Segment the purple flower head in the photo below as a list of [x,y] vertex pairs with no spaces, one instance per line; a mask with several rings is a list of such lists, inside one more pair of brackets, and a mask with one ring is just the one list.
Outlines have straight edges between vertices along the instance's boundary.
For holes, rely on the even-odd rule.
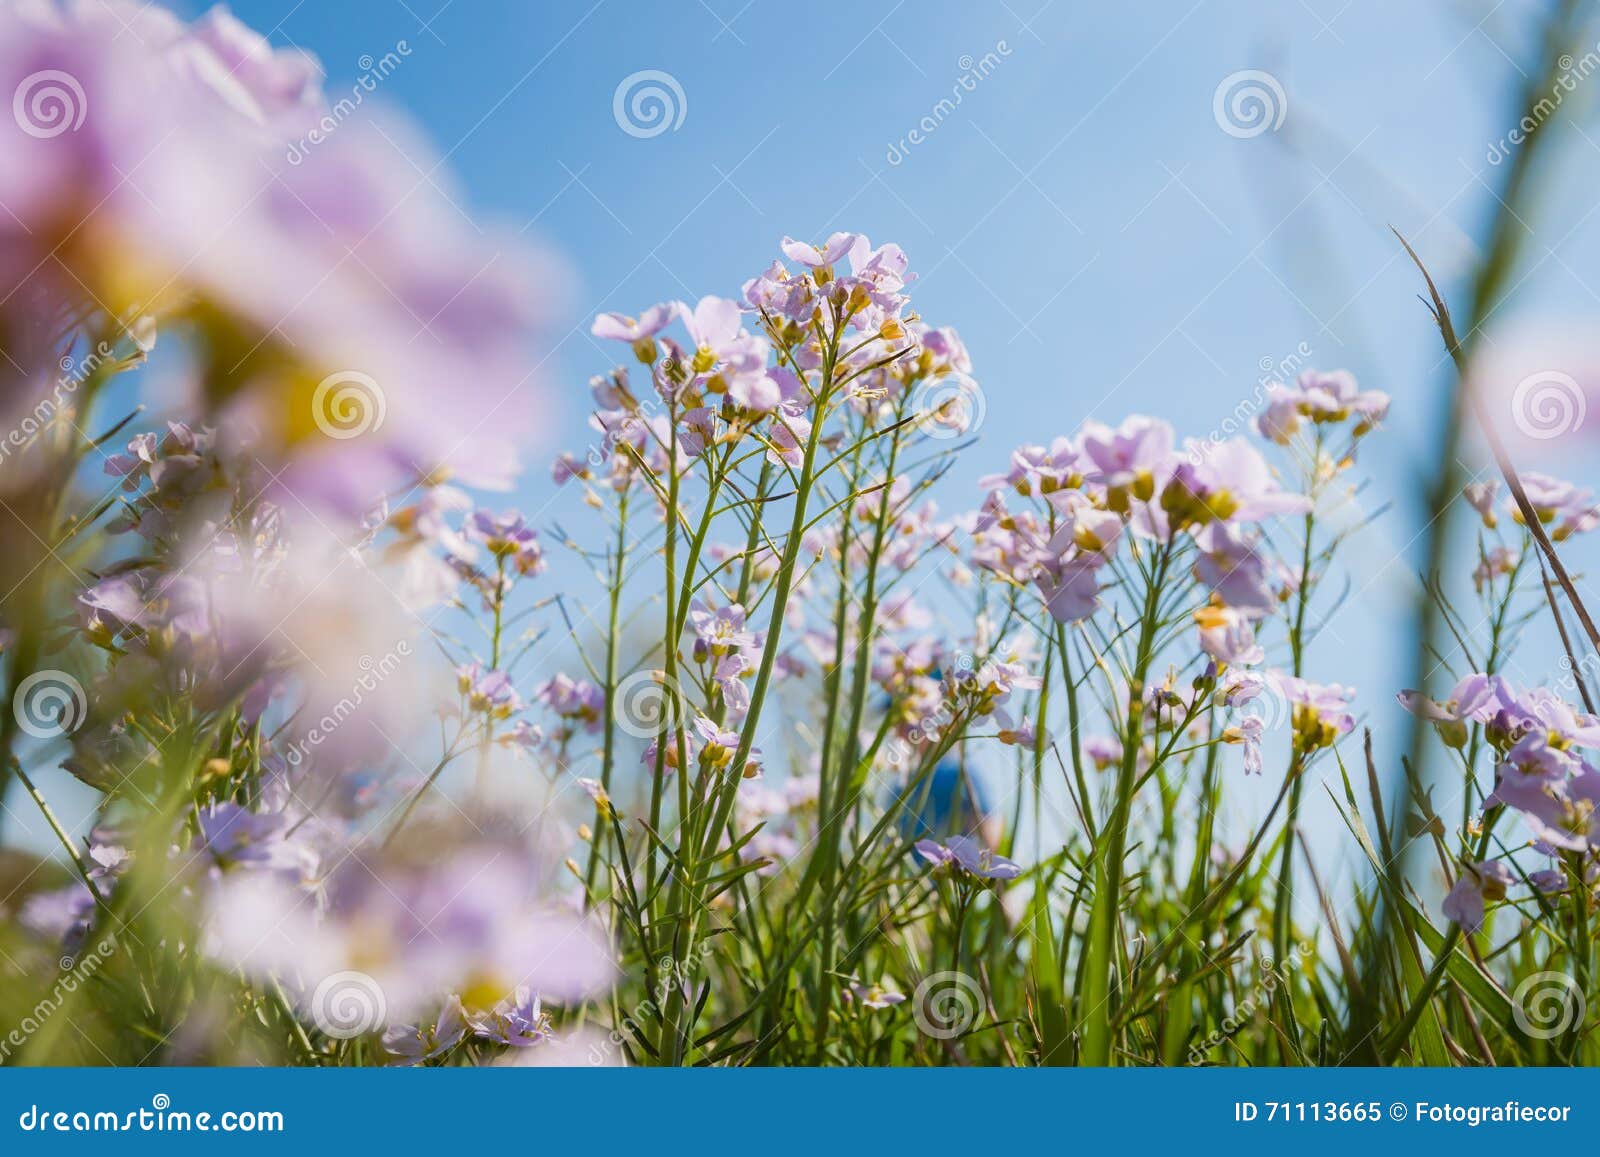
[[656,360],[657,349],[654,337],[678,315],[678,303],[661,303],[646,309],[637,319],[618,313],[603,313],[597,316],[591,328],[591,333],[598,338],[627,342],[631,345],[639,361],[649,364]]
[[1550,744],[1548,732],[1531,731],[1520,739],[1506,754],[1500,768],[1502,783],[1514,781],[1518,784],[1542,787],[1561,784],[1580,769],[1579,761],[1571,754]]
[[1245,715],[1240,717],[1237,723],[1231,724],[1222,731],[1221,737],[1224,742],[1241,746],[1246,773],[1259,775],[1264,771],[1260,747],[1265,725],[1264,719],[1258,715]]
[[829,268],[849,252],[856,243],[857,235],[843,232],[834,232],[821,247],[797,241],[787,235],[782,239],[781,248],[787,258],[812,269]]
[[290,883],[310,880],[315,874],[318,856],[309,845],[289,837],[289,820],[282,814],[252,812],[231,801],[221,801],[199,815],[198,847],[209,854],[218,867],[224,870],[239,868],[281,873]]
[[1209,606],[1196,612],[1195,617],[1199,629],[1200,643],[1203,652],[1224,665],[1252,665],[1261,663],[1265,657],[1264,649],[1257,643],[1251,621],[1234,608]]
[[[1524,492],[1540,523],[1548,527],[1550,539],[1560,542],[1573,534],[1591,530],[1600,524],[1600,511],[1592,491],[1539,472],[1527,471],[1520,478]],[[1520,523],[1525,520],[1520,508],[1512,502],[1509,507],[1512,518]]]
[[815,282],[808,276],[791,276],[780,262],[775,262],[759,276],[744,283],[742,293],[743,301],[753,309],[798,323],[808,321],[815,309]]
[[1082,751],[1098,770],[1103,770],[1120,764],[1123,754],[1123,746],[1120,739],[1111,735],[1092,735],[1084,740]]
[[1495,508],[1500,486],[1499,479],[1491,479],[1486,481],[1467,484],[1463,489],[1463,496],[1478,514],[1486,529],[1495,529],[1498,524]]
[[727,381],[726,392],[729,403],[740,413],[748,417],[772,413],[778,410],[784,401],[784,393],[779,381],[764,369],[734,375]]
[[1459,925],[1465,933],[1472,934],[1480,930],[1484,922],[1486,901],[1498,901],[1505,898],[1507,888],[1515,882],[1510,870],[1501,861],[1482,861],[1466,866],[1443,903],[1442,910],[1445,916]]
[[1537,839],[1549,848],[1585,853],[1600,846],[1600,774],[1586,764],[1577,764],[1574,773],[1565,779],[1554,780],[1542,777],[1540,768],[1528,774],[1517,771],[1512,765],[1501,765],[1501,781],[1489,801],[1503,803],[1519,811]]
[[[698,756],[701,763],[709,767],[722,768],[729,764],[741,740],[737,732],[724,729],[705,716],[697,716],[694,721],[693,730],[699,739]],[[756,766],[756,753],[752,751],[749,764],[744,771],[745,777],[753,776]]]
[[1194,537],[1199,550],[1194,569],[1196,577],[1209,587],[1214,597],[1224,606],[1232,609],[1251,619],[1257,619],[1272,613],[1278,605],[1266,562],[1258,550],[1258,536],[1252,531],[1219,521],[1198,529]]
[[603,721],[604,705],[604,691],[589,680],[575,680],[563,673],[558,673],[535,690],[535,698],[560,717],[573,722],[592,732],[598,730]]
[[995,853],[976,840],[964,835],[951,835],[942,844],[925,838],[914,845],[916,852],[937,869],[957,870],[973,877],[985,880],[1011,880],[1021,874],[1021,868],[1013,861]]
[[455,1047],[466,1035],[468,1027],[467,1017],[459,997],[452,995],[444,999],[435,1018],[419,1024],[401,1024],[388,1027],[382,1037],[382,1047],[393,1056],[397,1064],[416,1065],[443,1055]]
[[728,711],[736,718],[742,718],[748,710],[751,699],[751,690],[742,677],[753,669],[747,654],[732,653],[717,660],[713,673],[714,681],[721,692]]
[[466,1019],[476,1036],[499,1044],[517,1048],[525,1048],[554,1039],[549,1016],[543,1011],[539,996],[524,984],[485,1013],[468,1013]]
[[1529,880],[1537,890],[1546,895],[1553,895],[1566,892],[1570,886],[1570,882],[1565,872],[1558,869],[1543,869],[1530,873]]
[[1245,438],[1235,438],[1207,444],[1188,442],[1189,456],[1178,464],[1161,494],[1161,508],[1180,526],[1202,527],[1214,522],[1246,523],[1259,521],[1281,514],[1309,511],[1310,499],[1283,491],[1260,452]]
[[23,926],[38,935],[57,942],[66,954],[75,955],[82,946],[92,923],[96,904],[95,897],[83,883],[74,883],[60,889],[34,893],[22,904],[19,919]]
[[1153,499],[1165,483],[1173,467],[1174,434],[1171,426],[1163,421],[1143,416],[1131,416],[1115,429],[1091,422],[1082,427],[1081,444],[1088,480],[1106,491],[1108,504],[1112,510],[1127,512],[1131,499],[1147,503]]
[[1290,704],[1296,742],[1302,751],[1308,752],[1332,745],[1337,739],[1354,728],[1355,719],[1348,709],[1355,691],[1337,684],[1316,684],[1297,677],[1278,675],[1277,683],[1286,701]]
[[477,660],[456,667],[458,689],[466,699],[469,709],[496,719],[504,719],[521,709],[522,703],[513,686],[509,675],[502,671],[485,669]]
[[91,844],[88,851],[88,859],[92,866],[87,874],[90,879],[111,879],[121,874],[131,865],[133,857],[128,849],[118,844],[96,842]]
[[766,458],[776,465],[799,469],[803,464],[805,448],[811,434],[812,426],[808,420],[797,415],[779,413],[767,430],[770,443]]
[[880,984],[865,985],[855,980],[849,980],[843,994],[846,1001],[858,1003],[865,1009],[879,1010],[901,1004],[908,998],[903,994],[887,988]]
[[[512,238],[493,238],[463,223],[442,178],[418,190],[413,163],[432,173],[439,167],[410,126],[376,108],[312,143],[315,124],[327,113],[316,63],[298,51],[278,51],[219,8],[190,26],[156,5],[31,1],[0,8],[0,83],[34,131],[8,131],[0,174],[0,271],[18,289],[3,308],[5,332],[51,320],[34,314],[42,302],[59,315],[102,309],[112,318],[145,315],[159,328],[179,314],[205,332],[190,347],[201,361],[193,380],[228,384],[194,397],[226,430],[224,454],[242,468],[260,462],[274,490],[342,514],[357,514],[386,489],[449,469],[483,484],[506,483],[514,464],[511,422],[481,418],[529,374],[528,337],[544,306]],[[54,105],[38,78],[64,75],[74,82]],[[254,356],[203,364],[231,340]],[[441,382],[456,394],[451,407],[436,404]],[[136,347],[149,343],[141,321],[130,336]]]
[[221,69],[213,69],[211,61],[197,55],[189,57],[197,76],[215,87],[226,100],[246,115],[291,136],[312,127],[327,104],[321,90],[322,68],[315,58],[297,49],[274,49],[267,39],[234,17],[225,5],[217,4],[190,27],[191,45],[207,47]]
[[1043,562],[1035,580],[1049,612],[1057,622],[1075,622],[1090,617],[1098,607],[1101,585],[1099,581],[1100,561],[1097,556],[1077,557],[1067,562]]
[[[709,374],[716,370],[725,371],[729,376],[763,374],[766,368],[768,348],[764,340],[746,332],[742,325],[742,315],[738,302],[714,296],[705,296],[692,309],[684,303],[678,303],[678,312],[694,344],[687,369],[695,375]],[[723,390],[727,388],[726,380],[719,374],[713,388]]]
[[1458,748],[1465,745],[1468,735],[1468,725],[1473,722],[1486,722],[1494,713],[1499,684],[1498,677],[1472,673],[1459,681],[1444,701],[1432,700],[1413,690],[1402,691],[1397,697],[1402,707],[1417,717],[1433,723],[1447,744]]
[[538,575],[544,568],[544,556],[537,539],[537,532],[527,526],[521,513],[510,511],[496,514],[485,510],[475,510],[466,523],[466,535],[472,540],[483,544],[489,552],[498,558],[509,560],[519,574],[526,576]]
[[715,609],[710,608],[705,602],[697,600],[691,607],[690,621],[696,635],[695,651],[697,659],[703,661],[706,656],[719,657],[746,652],[756,647],[756,635],[746,628],[746,611],[740,604],[734,603]]
[[1386,417],[1390,402],[1389,396],[1381,391],[1361,391],[1353,376],[1345,371],[1323,372],[1309,369],[1300,375],[1293,387],[1275,382],[1270,388],[1271,400],[1255,423],[1257,432],[1272,441],[1286,445],[1305,420],[1316,425],[1332,424],[1355,418],[1350,434],[1357,439],[1374,429]]
[[[1014,721],[1004,707],[995,709],[994,718],[998,726],[996,737],[1002,744],[1029,749],[1036,748],[1040,741],[1040,734],[1034,720],[1024,717]],[[1050,734],[1047,729],[1042,737],[1045,743],[1050,742]]]

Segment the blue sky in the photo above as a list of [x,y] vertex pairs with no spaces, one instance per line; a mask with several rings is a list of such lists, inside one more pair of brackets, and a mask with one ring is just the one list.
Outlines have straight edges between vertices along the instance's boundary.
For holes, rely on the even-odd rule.
[[[596,309],[632,311],[664,298],[727,294],[776,255],[778,238],[853,229],[902,244],[922,274],[913,298],[925,319],[961,330],[988,400],[980,440],[943,485],[947,510],[973,503],[975,478],[1001,465],[1011,447],[1138,411],[1159,413],[1196,436],[1216,428],[1255,388],[1262,366],[1308,346],[1311,365],[1346,368],[1396,397],[1390,428],[1364,455],[1371,504],[1396,503],[1362,542],[1352,580],[1359,596],[1312,657],[1319,676],[1360,685],[1365,709],[1393,728],[1392,694],[1410,668],[1410,639],[1398,628],[1414,587],[1418,487],[1447,379],[1416,276],[1388,231],[1399,227],[1444,277],[1466,268],[1490,215],[1500,174],[1486,153],[1506,131],[1521,69],[1531,69],[1539,5],[1305,0],[1118,5],[1016,0],[995,3],[554,2],[495,0],[238,0],[233,10],[280,44],[300,45],[323,60],[331,94],[347,92],[368,59],[408,50],[377,95],[417,118],[448,164],[434,179],[471,215],[524,232],[559,257],[570,274],[537,389],[517,402],[547,414],[520,502],[548,510],[547,458],[564,444],[582,444],[586,379],[616,359],[586,334]],[[1564,167],[1549,186],[1512,313],[1537,307],[1590,316],[1600,299],[1576,273],[1594,267],[1600,231],[1587,215],[1600,154],[1588,122],[1569,117],[1556,125]],[[1242,69],[1268,71],[1286,94],[1281,126],[1245,140],[1221,130],[1212,109],[1219,82]],[[618,83],[641,69],[669,73],[684,93],[682,125],[646,139],[623,132],[612,113]],[[952,110],[935,111],[986,54],[992,62]],[[907,149],[907,135],[928,115],[938,127]]]

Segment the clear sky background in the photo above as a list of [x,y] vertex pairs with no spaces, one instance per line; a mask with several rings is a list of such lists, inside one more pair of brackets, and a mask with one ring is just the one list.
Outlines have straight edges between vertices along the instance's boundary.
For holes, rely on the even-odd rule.
[[[374,60],[405,42],[408,52],[376,95],[417,118],[447,164],[429,175],[475,218],[510,225],[558,256],[568,271],[562,314],[552,320],[541,379],[513,403],[543,415],[519,502],[547,518],[560,510],[544,465],[558,448],[585,445],[586,379],[618,358],[586,333],[597,309],[637,310],[660,299],[728,295],[775,256],[782,234],[815,239],[842,228],[901,243],[921,274],[913,300],[927,321],[959,328],[988,399],[980,438],[939,493],[947,511],[976,503],[975,479],[1002,465],[1011,447],[1143,410],[1204,436],[1254,392],[1262,367],[1309,346],[1313,366],[1348,369],[1396,399],[1388,430],[1363,452],[1369,505],[1394,504],[1350,555],[1354,598],[1311,654],[1316,677],[1352,683],[1392,753],[1399,733],[1392,696],[1410,672],[1412,641],[1404,626],[1415,583],[1414,539],[1446,375],[1436,334],[1390,224],[1404,232],[1445,281],[1469,268],[1502,175],[1487,154],[1508,129],[1523,70],[1533,71],[1541,4],[1375,0],[1151,0],[1147,3],[690,0],[675,3],[616,0],[238,0],[233,9],[250,24],[320,57],[336,100]],[[1600,227],[1592,216],[1600,152],[1581,88],[1555,128],[1561,167],[1548,178],[1523,281],[1505,317],[1537,310],[1583,321],[1596,316]],[[1281,126],[1245,140],[1221,130],[1212,103],[1222,79],[1247,68],[1269,71],[1287,96]],[[682,125],[646,139],[624,133],[613,116],[613,94],[624,77],[649,68],[671,74],[685,96]],[[1538,445],[1539,464],[1580,475],[1596,444]],[[989,53],[992,66],[953,110],[934,110]],[[929,115],[939,126],[907,149],[908,133]]]

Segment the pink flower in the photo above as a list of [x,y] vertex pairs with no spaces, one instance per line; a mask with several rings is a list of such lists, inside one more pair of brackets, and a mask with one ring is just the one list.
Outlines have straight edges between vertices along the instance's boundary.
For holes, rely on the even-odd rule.
[[1215,443],[1188,442],[1189,457],[1178,465],[1161,494],[1161,507],[1180,525],[1204,526],[1215,521],[1240,523],[1260,521],[1276,515],[1309,511],[1310,499],[1283,491],[1262,455],[1244,438],[1235,438]]
[[773,422],[769,429],[770,446],[765,456],[776,465],[785,465],[797,469],[802,468],[806,445],[811,433],[811,423],[803,417],[780,414]]
[[1515,881],[1509,869],[1501,861],[1481,861],[1466,866],[1442,905],[1443,914],[1449,919],[1459,924],[1465,933],[1471,934],[1481,930],[1485,915],[1485,901],[1496,901],[1504,899],[1507,890]]
[[843,232],[834,232],[824,245],[820,247],[797,241],[786,235],[782,240],[781,249],[789,259],[813,269],[830,267],[849,252],[855,244],[857,235]]
[[1129,497],[1146,502],[1154,497],[1171,472],[1175,435],[1169,423],[1142,416],[1132,416],[1115,429],[1093,422],[1085,423],[1082,434],[1082,454],[1088,469],[1088,479],[1112,495],[1112,509],[1125,509]]
[[679,304],[670,302],[655,305],[646,310],[636,319],[620,313],[611,312],[598,314],[591,328],[591,333],[596,337],[636,344],[657,334],[678,315]]
[[1240,665],[1258,664],[1264,660],[1264,652],[1257,642],[1250,621],[1238,611],[1231,608],[1209,606],[1196,612],[1195,618],[1199,628],[1201,650],[1221,664]]

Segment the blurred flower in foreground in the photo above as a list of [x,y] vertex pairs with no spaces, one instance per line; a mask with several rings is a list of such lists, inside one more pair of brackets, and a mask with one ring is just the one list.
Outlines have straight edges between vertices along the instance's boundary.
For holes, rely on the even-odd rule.
[[610,983],[613,967],[602,928],[565,907],[554,893],[550,869],[523,846],[475,837],[449,839],[435,826],[388,849],[357,847],[342,853],[331,873],[312,890],[287,883],[279,876],[257,872],[225,873],[214,883],[209,922],[211,951],[221,960],[256,977],[278,977],[307,1002],[325,978],[348,970],[366,975],[381,993],[390,1025],[437,1017],[443,999],[447,1012],[458,1002],[463,1023],[503,1043],[526,1043],[543,1030],[544,1017],[534,998],[574,1002]]
[[[373,108],[329,137],[299,165],[286,160],[285,142],[326,111],[317,63],[298,51],[276,51],[220,8],[190,26],[159,7],[122,0],[58,5],[37,0],[0,10],[0,89],[18,94],[17,115],[0,125],[0,274],[13,289],[0,307],[0,341],[11,354],[7,406],[29,408],[50,389],[60,346],[117,340],[136,325],[182,328],[193,356],[196,416],[227,417],[219,450],[230,470],[264,467],[273,489],[314,505],[355,513],[397,485],[449,472],[481,485],[506,484],[514,463],[509,437],[529,406],[509,403],[530,377],[526,339],[541,310],[526,254],[508,239],[482,235],[439,189],[436,158],[409,128]],[[63,319],[90,319],[76,339]],[[66,402],[87,386],[69,381]]]

